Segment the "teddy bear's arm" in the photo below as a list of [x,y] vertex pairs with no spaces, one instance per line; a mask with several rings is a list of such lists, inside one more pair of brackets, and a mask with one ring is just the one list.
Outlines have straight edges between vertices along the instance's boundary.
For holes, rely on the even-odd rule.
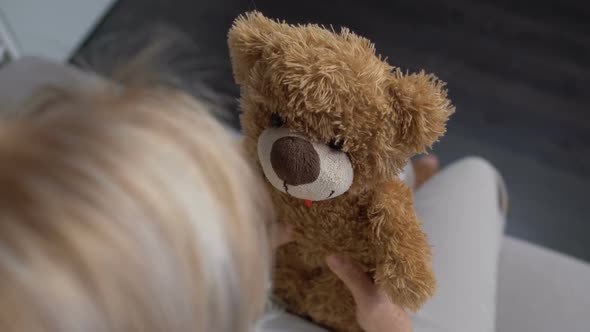
[[436,281],[432,270],[431,253],[431,248],[422,229],[413,207],[413,196],[411,190],[400,181],[396,180],[385,184],[376,195],[368,211],[371,225],[369,240],[375,246],[376,260],[375,282],[383,288],[394,303],[411,310],[416,310],[432,296],[436,287]]

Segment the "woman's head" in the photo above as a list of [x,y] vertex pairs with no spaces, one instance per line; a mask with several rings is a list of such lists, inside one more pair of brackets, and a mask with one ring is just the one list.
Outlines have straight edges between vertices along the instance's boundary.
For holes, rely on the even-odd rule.
[[64,92],[37,105],[29,115],[4,120],[0,125],[0,281],[0,329],[8,331],[247,331],[260,313],[265,301],[270,258],[265,224],[272,218],[266,194],[230,136],[207,112],[204,105],[182,94],[168,90],[121,90],[109,97],[91,98]]

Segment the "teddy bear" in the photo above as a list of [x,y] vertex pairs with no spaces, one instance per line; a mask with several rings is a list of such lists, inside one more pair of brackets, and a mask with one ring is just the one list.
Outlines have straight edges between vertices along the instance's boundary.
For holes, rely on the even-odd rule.
[[245,151],[266,178],[279,220],[289,223],[294,227],[294,241],[277,250],[274,277],[274,293],[290,312],[307,318],[334,331],[362,331],[355,319],[355,305],[351,293],[326,264],[326,257],[336,252],[357,261],[393,302],[409,310],[416,310],[432,296],[436,287],[431,258],[431,248],[414,210],[412,190],[400,180],[399,173],[412,156],[424,152],[445,133],[447,120],[454,111],[443,82],[424,72],[408,74],[388,64],[376,51],[372,42],[343,28],[339,32],[316,25],[292,25],[267,18],[258,12],[251,12],[237,18],[227,35],[235,80],[241,89],[240,106]]

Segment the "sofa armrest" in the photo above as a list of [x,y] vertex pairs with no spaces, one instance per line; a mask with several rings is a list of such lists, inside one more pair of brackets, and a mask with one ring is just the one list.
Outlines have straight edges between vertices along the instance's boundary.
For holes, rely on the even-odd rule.
[[527,331],[544,332],[562,331],[575,332],[587,332],[590,326],[590,265],[574,258],[510,237],[504,237],[500,254],[497,302],[497,332]]

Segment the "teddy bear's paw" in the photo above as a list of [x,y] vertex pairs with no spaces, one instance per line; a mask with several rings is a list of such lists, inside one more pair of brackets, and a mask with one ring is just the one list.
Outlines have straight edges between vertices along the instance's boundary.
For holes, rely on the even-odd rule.
[[[375,276],[375,281],[386,293],[392,302],[412,311],[416,311],[429,299],[433,296],[436,290],[436,281],[432,269],[425,268],[418,274],[407,275],[407,271],[391,271],[389,274],[382,271]],[[399,276],[404,274],[404,278]]]

